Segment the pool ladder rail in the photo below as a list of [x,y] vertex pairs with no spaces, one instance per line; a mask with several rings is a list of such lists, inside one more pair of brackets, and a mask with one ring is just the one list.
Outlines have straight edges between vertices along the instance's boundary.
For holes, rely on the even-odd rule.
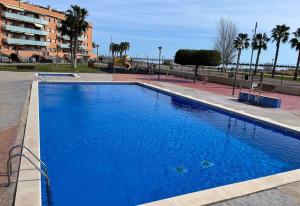
[[[8,180],[7,185],[8,187],[11,186],[12,166],[12,160],[16,157],[20,157],[20,158],[24,157],[25,158],[34,166],[36,170],[38,170],[41,174],[46,180],[47,191],[49,189],[50,192],[50,182],[48,174],[48,169],[45,163],[36,156],[29,148],[24,145],[20,145],[20,144],[12,147],[9,152],[9,157],[7,161],[7,176]],[[37,164],[30,158],[22,153],[23,149],[25,149],[31,154],[34,159],[38,161],[41,165],[41,168],[37,166]],[[13,154],[12,153],[16,148],[21,148],[21,152],[16,154],[11,155]]]

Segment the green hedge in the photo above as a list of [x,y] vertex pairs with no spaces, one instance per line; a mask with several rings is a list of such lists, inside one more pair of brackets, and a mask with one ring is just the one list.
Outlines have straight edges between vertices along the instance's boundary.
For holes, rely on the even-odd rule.
[[175,57],[175,63],[183,65],[193,65],[200,66],[198,65],[207,66],[219,66],[221,63],[221,53],[215,50],[193,50],[185,49],[181,49],[177,51]]

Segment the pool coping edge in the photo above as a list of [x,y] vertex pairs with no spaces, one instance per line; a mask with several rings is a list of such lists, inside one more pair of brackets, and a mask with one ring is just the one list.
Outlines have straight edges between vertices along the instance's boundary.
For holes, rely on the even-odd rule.
[[[22,158],[20,164],[20,168],[15,197],[15,206],[42,206],[41,187],[41,175],[39,171],[34,168],[26,159]],[[39,112],[38,81],[33,81],[32,83],[31,92],[28,109],[28,113],[23,145],[27,146],[39,159],[40,157],[40,145],[39,122]],[[32,157],[25,149],[21,153],[29,157]],[[33,158],[31,158],[34,163],[40,168],[40,163]]]

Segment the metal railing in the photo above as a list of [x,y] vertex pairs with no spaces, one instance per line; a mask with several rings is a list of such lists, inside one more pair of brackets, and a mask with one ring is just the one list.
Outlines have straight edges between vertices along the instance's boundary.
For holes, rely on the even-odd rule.
[[[35,168],[36,169],[45,177],[46,181],[47,187],[50,187],[50,180],[48,174],[48,169],[45,163],[36,156],[29,148],[24,145],[16,145],[10,149],[9,153],[9,157],[7,161],[7,175],[8,181],[7,186],[9,187],[11,184],[12,166],[12,164],[11,163],[14,158],[19,157],[23,157],[27,159]],[[43,168],[38,167],[30,158],[23,154],[22,155],[22,151],[19,153],[12,155],[12,152],[17,148],[26,149],[43,167]],[[43,169],[44,168],[44,171]]]
[[[29,148],[24,145],[16,145],[10,149],[9,153],[9,157],[7,161],[7,185],[8,187],[11,186],[12,180],[11,181],[12,171],[12,160],[17,157],[24,158],[28,160],[34,167],[35,169],[39,171],[42,176],[46,179],[46,183],[47,201],[49,206],[52,206],[53,204],[52,199],[52,194],[50,185],[50,181],[47,167],[44,162],[39,159]],[[42,165],[41,169],[34,161],[33,163],[32,159],[22,153],[23,148],[24,149],[25,149]],[[16,148],[20,148],[22,149],[19,153],[12,155],[12,153]]]
[[45,169],[45,173],[49,172],[48,171],[48,169],[45,163],[38,158],[29,148],[24,145],[21,145],[20,144],[13,146],[9,151],[9,159],[11,156],[13,155],[11,155],[14,150],[18,148],[25,149],[37,160],[39,161],[44,168]]
[[[264,72],[264,84],[285,86],[283,85],[289,86],[300,87],[300,81],[294,81],[292,75],[287,75],[285,71],[281,71],[281,75],[279,71],[274,78],[271,78],[271,74]],[[199,66],[198,70],[197,75],[202,76],[209,76],[225,78],[232,79],[234,76],[234,69],[230,68],[225,70],[219,67]],[[164,73],[173,74],[178,75],[183,77],[188,76],[194,76],[195,66],[183,66],[175,64],[173,65],[161,65],[161,72]],[[240,81],[249,81],[250,83],[251,77],[251,73],[249,76],[249,69],[239,69],[237,75],[237,79],[240,83]],[[145,70],[148,68],[147,62],[141,61],[136,62],[138,68]],[[255,83],[259,82],[260,77],[259,73],[262,71],[258,69],[256,77],[254,75],[254,81]],[[158,63],[149,63],[152,67],[154,66],[158,70]]]

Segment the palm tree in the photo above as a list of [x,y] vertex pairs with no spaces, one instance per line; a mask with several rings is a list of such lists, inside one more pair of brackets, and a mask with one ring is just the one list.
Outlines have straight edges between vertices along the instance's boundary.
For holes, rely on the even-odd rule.
[[276,50],[274,62],[272,73],[272,78],[273,78],[275,74],[276,66],[278,58],[279,50],[281,42],[283,43],[287,42],[289,37],[289,32],[287,31],[291,28],[284,24],[282,25],[277,25],[275,26],[277,27],[273,28],[271,38],[273,39],[272,42],[276,41]]
[[235,48],[236,48],[238,52],[238,56],[237,61],[235,73],[234,80],[233,90],[232,95],[234,95],[235,94],[236,80],[238,70],[239,66],[240,59],[241,53],[242,50],[247,48],[249,47],[249,43],[250,39],[248,38],[248,34],[244,33],[240,33],[236,38],[233,43]]
[[125,54],[126,56],[127,52],[130,48],[130,43],[128,42],[124,42],[125,50]]
[[115,53],[114,48],[114,43],[112,43],[114,42],[110,43],[109,50],[112,54],[113,57],[114,55],[114,51]]
[[295,50],[298,51],[298,57],[296,67],[294,74],[294,80],[297,80],[299,66],[300,60],[300,28],[298,28],[296,32],[293,32],[294,38],[293,37],[290,41],[291,45],[291,48],[297,49]]
[[120,53],[120,45],[116,43],[114,43],[112,42],[110,45],[109,49],[112,54],[112,56],[114,56],[119,53]]
[[62,35],[68,35],[70,38],[70,48],[73,67],[75,70],[77,66],[76,60],[79,44],[78,43],[78,39],[81,35],[87,31],[88,27],[88,23],[86,20],[87,15],[88,17],[88,12],[87,10],[76,5],[72,5],[70,9],[67,10],[65,16],[66,16],[65,20],[62,21],[62,26],[60,29]]
[[123,57],[123,52],[126,51],[126,43],[125,42],[121,42],[119,45],[120,57]]
[[262,49],[265,50],[267,49],[267,42],[271,41],[270,40],[270,38],[268,38],[266,33],[259,33],[257,34],[253,37],[252,46],[254,50],[258,50],[257,55],[255,68],[254,73],[255,76],[257,72],[257,69],[258,65],[261,52]]

